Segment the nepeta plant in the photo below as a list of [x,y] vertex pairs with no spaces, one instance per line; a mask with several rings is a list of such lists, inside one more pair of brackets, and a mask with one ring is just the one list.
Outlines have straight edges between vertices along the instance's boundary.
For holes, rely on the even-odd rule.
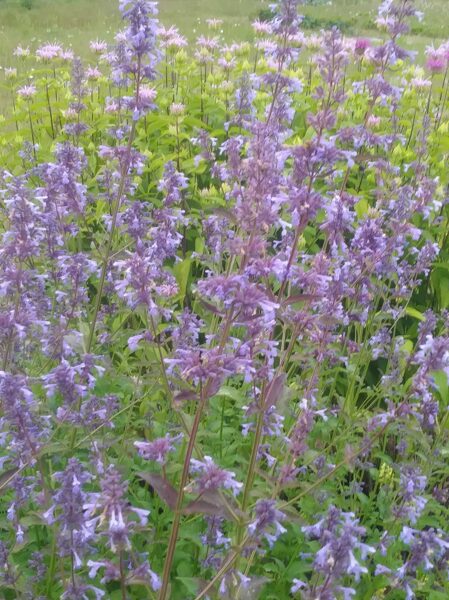
[[5,76],[11,104],[2,132],[0,287],[0,443],[2,531],[0,546],[0,589],[3,598],[125,599],[280,598],[446,598],[448,594],[448,411],[449,393],[447,148],[449,71],[447,44],[427,49],[423,67],[400,43],[418,13],[412,0],[387,0],[381,4],[377,21],[383,40],[347,39],[335,28],[314,36],[302,33],[298,0],[281,0],[272,7],[272,20],[254,22],[254,43],[231,44],[221,38],[219,21],[208,19],[209,32],[190,45],[177,29],[159,24],[156,3],[145,0],[121,0],[124,27],[112,45],[92,40],[87,64],[57,43],[17,48]]

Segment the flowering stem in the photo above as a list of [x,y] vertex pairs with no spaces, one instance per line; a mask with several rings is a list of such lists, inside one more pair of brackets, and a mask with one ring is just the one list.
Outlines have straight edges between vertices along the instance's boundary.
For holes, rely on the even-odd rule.
[[409,148],[414,131],[415,126],[416,122],[417,112],[417,107],[415,107],[415,109],[409,134],[408,139],[406,146],[406,151]]
[[50,558],[50,563],[48,571],[47,586],[47,596],[51,598],[51,591],[53,586],[54,580],[54,576],[56,561],[56,548],[57,544],[56,537],[56,530],[54,527],[53,534],[53,539]]
[[[164,565],[161,588],[159,593],[158,600],[166,600],[170,575],[179,530],[181,515],[181,511],[185,490],[190,468],[190,464],[201,420],[206,405],[212,381],[209,377],[204,386],[201,386],[200,399],[195,415],[194,420],[190,434],[189,441],[184,461],[177,497],[174,517]],[[223,349],[228,338],[232,323],[233,315],[232,308],[227,315],[219,345],[219,351]]]
[[30,128],[31,135],[33,148],[33,154],[36,161],[37,159],[35,145],[35,137],[31,114],[30,104],[28,102],[28,113]]
[[127,596],[126,589],[125,566],[124,561],[124,553],[122,549],[120,552],[120,583],[122,600],[126,600]]
[[238,546],[225,561],[222,566],[217,573],[211,580],[195,598],[194,600],[200,600],[205,597],[215,584],[222,579],[222,578],[232,567],[234,563],[238,557],[248,541],[249,537],[248,534]]
[[[252,447],[251,454],[242,502],[242,511],[245,512],[248,506],[250,493],[254,479],[254,473],[263,430],[263,423],[264,413],[263,408],[261,405],[259,412],[257,421],[255,434]],[[241,538],[241,529],[238,536]],[[262,393],[262,400],[264,396]]]
[[167,596],[171,568],[173,560],[179,530],[181,515],[181,510],[184,497],[184,491],[188,479],[190,464],[201,419],[206,404],[207,396],[207,384],[201,394],[200,401],[195,416],[184,461],[177,498],[174,517],[166,556],[164,566],[161,589],[158,596],[159,600],[165,600]]
[[442,84],[442,86],[438,102],[436,113],[434,129],[437,129],[441,121],[441,116],[444,109],[444,104],[442,101],[445,94],[446,83],[449,69],[449,63],[446,67]]
[[226,402],[225,398],[223,398],[222,403],[222,407],[220,425],[219,440],[220,438],[220,450],[219,448],[220,459],[222,459],[223,455],[223,438],[224,426],[225,408]]
[[118,215],[124,191],[126,176],[129,166],[131,149],[135,134],[135,121],[133,123],[127,148],[126,157],[122,171],[119,189],[117,199],[113,210],[112,221],[105,254],[102,263],[102,268],[95,306],[89,333],[86,352],[90,353],[92,347],[98,315],[101,304],[102,297],[109,261],[110,254],[112,249],[114,235],[116,227]]
[[[126,177],[129,168],[131,149],[135,134],[136,128],[135,121],[133,121],[127,148],[126,156],[122,170],[117,199],[113,211],[112,221],[105,254],[102,263],[102,267],[95,305],[92,320],[90,326],[86,352],[90,353],[94,340],[96,325],[101,304],[104,287],[105,284],[110,255],[112,250],[114,234],[116,227],[119,210],[124,192]],[[71,437],[70,450],[73,450],[76,437],[76,429],[74,429]]]
[[204,120],[204,100],[203,96],[204,92],[203,82],[202,73],[202,67],[200,63],[200,108],[201,120]]
[[53,116],[52,112],[50,99],[48,82],[48,78],[46,76],[46,95],[49,112],[51,128],[52,132],[52,137],[54,140],[55,136],[55,132],[53,120]]
[[[71,579],[73,587],[75,588],[75,583],[74,564],[74,558],[73,551],[72,549],[70,556],[71,570]],[[70,534],[70,538],[71,548],[73,549],[73,544],[74,546],[73,539],[73,529],[71,529]]]
[[442,118],[444,113],[444,110],[446,105],[449,92],[449,78],[447,78],[447,83],[444,92],[444,96],[441,102],[441,98],[440,100],[440,108],[437,122],[434,129],[438,129],[441,123]]
[[19,129],[16,112],[16,106],[14,93],[12,88],[11,87],[12,104],[13,108],[13,112],[16,130],[19,131]]
[[[343,467],[348,464],[349,458],[347,456],[337,464],[328,472],[318,479],[304,490],[294,497],[289,500],[282,503],[279,507],[281,510],[295,503],[314,489],[315,489],[328,480],[338,471]],[[383,435],[390,424],[388,420],[385,425],[370,439],[370,444],[381,437]],[[350,457],[352,461],[359,455],[367,449],[363,446],[358,452],[354,452]]]
[[[92,347],[98,315],[101,303],[104,286],[116,227],[118,215],[122,202],[122,198],[124,194],[126,178],[128,173],[131,159],[131,151],[136,132],[136,122],[134,119],[129,137],[126,153],[122,169],[117,198],[113,211],[110,231],[105,254],[103,258],[102,268],[94,312],[90,328],[87,349],[88,354]],[[139,57],[136,78],[136,106],[138,105],[140,96],[141,64],[141,60]]]
[[287,47],[288,35],[288,30],[286,29],[283,36],[282,50],[278,65],[277,72],[277,76],[275,86],[272,97],[272,99],[267,118],[266,123],[267,127],[269,125],[273,112],[279,91],[280,91],[281,75],[283,71],[284,64],[285,58],[285,52]]
[[[11,328],[7,338],[7,342],[3,359],[2,370],[6,372],[9,363],[11,352],[14,346],[14,340],[15,336],[14,334],[14,330]],[[15,299],[13,317],[15,323],[20,307],[22,295],[22,286],[19,284],[16,292]],[[22,270],[22,262],[20,267]]]

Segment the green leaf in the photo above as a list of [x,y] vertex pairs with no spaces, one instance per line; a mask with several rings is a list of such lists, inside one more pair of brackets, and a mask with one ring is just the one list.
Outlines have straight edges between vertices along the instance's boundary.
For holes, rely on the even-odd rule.
[[[178,575],[177,579],[184,585],[188,592],[191,596],[197,595],[200,590],[207,582],[201,580],[197,578],[191,577],[180,576],[179,566],[177,570]],[[185,570],[182,566],[181,571]],[[183,561],[180,565],[184,565]]]
[[432,373],[432,376],[435,382],[437,388],[442,400],[447,403],[449,394],[448,393],[449,388],[448,387],[448,379],[446,373],[443,371],[437,371]]
[[366,198],[363,198],[355,204],[355,210],[358,218],[360,219],[366,215],[368,211],[369,207],[369,204]]
[[223,396],[231,399],[237,402],[241,402],[243,397],[243,395],[241,391],[234,388],[230,386],[222,386],[217,393],[217,396]]
[[416,309],[412,307],[408,306],[405,310],[405,313],[410,316],[421,321],[425,321],[425,318],[421,312]]
[[173,272],[177,281],[179,288],[179,295],[183,301],[185,297],[187,292],[188,283],[191,270],[192,261],[190,258],[186,258],[178,263],[173,267]]
[[449,274],[447,270],[446,266],[439,265],[438,267],[434,267],[431,274],[431,282],[436,294],[439,306],[442,309],[449,307]]

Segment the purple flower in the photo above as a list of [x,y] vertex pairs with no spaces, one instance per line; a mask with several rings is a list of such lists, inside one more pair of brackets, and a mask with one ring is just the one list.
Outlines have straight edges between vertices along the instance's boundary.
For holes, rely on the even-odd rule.
[[105,596],[105,592],[94,586],[81,583],[76,577],[74,581],[70,582],[61,596],[61,600],[88,600],[89,596],[88,592],[93,592],[96,600],[100,600]]
[[182,438],[182,434],[175,436],[171,436],[166,433],[166,437],[158,438],[150,442],[134,442],[134,446],[137,448],[139,455],[143,457],[146,460],[151,460],[157,462],[163,467],[166,463],[169,453],[175,451],[176,447],[175,444],[179,442]]
[[446,562],[449,549],[449,542],[446,534],[431,528],[421,531],[404,526],[399,536],[399,540],[408,547],[408,552],[404,561],[399,568],[393,569],[381,564],[376,565],[375,575],[386,575],[394,578],[395,586],[400,587],[406,592],[406,598],[410,599],[415,597],[413,588],[416,584],[416,578],[419,571],[429,572],[440,566],[441,561]]
[[201,295],[222,304],[225,309],[232,309],[237,313],[239,322],[243,324],[254,317],[256,310],[259,315],[260,320],[269,326],[274,320],[276,311],[278,304],[271,298],[263,287],[253,283],[246,277],[238,275],[229,276],[229,277],[219,275],[209,277],[200,281],[198,285],[198,289]]
[[56,473],[54,477],[59,484],[59,489],[53,494],[53,505],[44,513],[44,518],[48,524],[59,523],[58,545],[60,556],[71,556],[76,569],[82,566],[82,558],[89,548],[89,542],[93,536],[86,519],[83,506],[87,496],[83,486],[92,479],[90,475],[76,458],[70,458],[64,471]]
[[227,471],[218,467],[209,456],[205,456],[203,462],[195,459],[191,459],[191,472],[200,474],[192,483],[191,487],[199,494],[209,491],[217,490],[221,488],[230,489],[235,496],[239,494],[243,486],[243,484],[235,480],[235,473],[231,471]]
[[13,375],[0,371],[0,400],[3,412],[0,422],[1,440],[3,444],[7,442],[10,455],[19,466],[28,460],[34,465],[43,441],[47,434],[47,426],[44,419],[40,416],[38,402],[28,384],[27,378],[17,375]]
[[207,527],[206,533],[201,536],[201,541],[208,549],[207,556],[204,562],[205,569],[211,567],[216,568],[220,566],[223,552],[231,545],[231,539],[225,536],[222,529],[223,524],[223,520],[221,517],[211,516],[206,517]]
[[163,178],[159,181],[158,190],[164,193],[165,205],[170,207],[174,204],[178,204],[182,198],[182,190],[186,188],[188,184],[188,179],[183,174],[176,171],[175,164],[171,161],[165,164]]
[[[158,30],[157,11],[157,3],[146,0],[120,0],[120,8],[123,18],[127,23],[126,29],[118,37],[117,47],[107,56],[112,68],[112,77],[116,84],[125,85],[130,77],[134,78],[137,83],[142,83],[145,79],[153,81],[156,77],[156,68],[158,57],[158,52],[156,48],[156,42]],[[139,96],[134,97],[139,104]],[[141,107],[136,107],[139,115]]]
[[375,548],[366,544],[361,541],[366,532],[365,528],[360,526],[353,513],[345,513],[333,506],[330,506],[325,516],[313,526],[302,526],[302,530],[308,538],[319,540],[320,547],[315,556],[313,564],[314,569],[321,577],[323,582],[315,588],[315,593],[324,596],[340,589],[341,581],[345,576],[352,576],[356,582],[369,570],[356,558],[355,551],[359,554],[362,561],[370,554],[375,553]]
[[268,500],[262,499],[257,501],[254,511],[254,519],[248,526],[248,531],[252,537],[258,540],[265,538],[268,543],[270,548],[274,545],[275,541],[287,530],[282,526],[281,521],[284,521],[286,517],[281,511],[276,508],[276,502],[273,500]]
[[[136,525],[135,521],[128,519],[132,512],[137,515],[140,525],[146,525],[149,511],[135,507],[129,505],[126,499],[127,483],[123,482],[120,474],[112,465],[104,474],[101,481],[101,493],[91,493],[83,506],[88,517],[93,517],[88,521],[88,525],[93,531],[96,526],[102,529],[107,526],[106,530],[102,532],[108,539],[111,550],[115,553],[119,550],[129,550],[131,546],[129,535]],[[101,516],[93,516],[98,512]]]
[[400,475],[400,502],[397,507],[393,507],[393,512],[396,517],[402,518],[408,520],[413,526],[417,520],[422,513],[427,503],[427,499],[422,494],[425,490],[427,483],[427,477],[423,476],[418,468],[405,465],[401,466]]
[[234,353],[221,351],[219,347],[207,348],[194,347],[190,348],[178,348],[174,358],[164,360],[168,366],[167,371],[170,374],[177,372],[182,379],[193,383],[197,386],[200,382],[204,383],[209,379],[212,383],[211,387],[206,390],[212,395],[218,390],[220,385],[224,379],[238,373],[250,373],[252,369],[251,361],[244,357],[235,356]]

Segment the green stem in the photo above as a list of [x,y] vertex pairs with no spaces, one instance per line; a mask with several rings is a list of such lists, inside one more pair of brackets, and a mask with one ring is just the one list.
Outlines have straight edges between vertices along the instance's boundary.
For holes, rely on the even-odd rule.
[[56,562],[56,549],[57,545],[56,536],[56,530],[54,527],[53,534],[53,541],[51,550],[50,561],[48,572],[47,585],[47,598],[52,598],[51,592],[53,587]]
[[205,597],[214,585],[221,580],[224,575],[230,570],[248,541],[249,537],[250,536],[246,536],[242,541],[242,543],[233,551],[217,573],[212,579],[195,598],[195,600],[200,600]]

